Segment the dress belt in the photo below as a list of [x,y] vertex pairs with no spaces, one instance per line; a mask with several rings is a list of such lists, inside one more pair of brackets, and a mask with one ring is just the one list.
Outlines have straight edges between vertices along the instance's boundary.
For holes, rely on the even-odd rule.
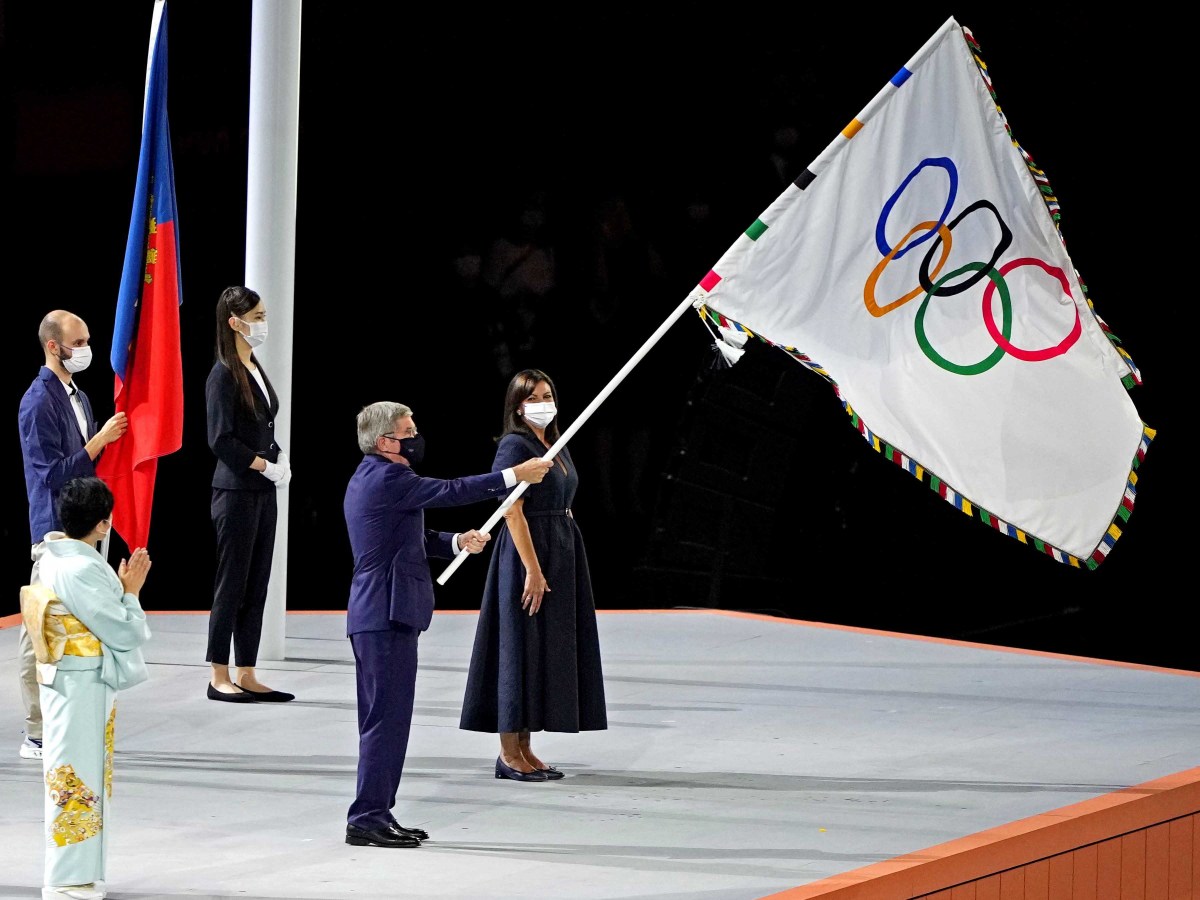
[[526,518],[531,517],[565,516],[574,518],[569,507],[564,509],[538,510],[523,510],[523,514]]

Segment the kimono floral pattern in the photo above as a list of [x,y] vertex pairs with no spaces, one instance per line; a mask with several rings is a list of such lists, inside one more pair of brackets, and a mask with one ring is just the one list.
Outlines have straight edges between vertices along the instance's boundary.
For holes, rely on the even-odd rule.
[[59,847],[81,842],[99,834],[102,828],[101,798],[80,779],[71,765],[60,765],[45,775],[52,803],[63,810],[52,821],[49,838]]
[[109,799],[112,795],[113,764],[115,718],[116,706],[114,702],[106,724],[104,745],[105,749],[104,775],[105,793]]

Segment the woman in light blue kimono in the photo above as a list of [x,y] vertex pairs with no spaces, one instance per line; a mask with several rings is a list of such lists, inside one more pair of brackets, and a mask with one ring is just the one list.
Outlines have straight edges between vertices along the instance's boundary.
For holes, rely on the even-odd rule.
[[64,531],[47,533],[39,563],[41,586],[28,586],[22,606],[26,622],[32,621],[44,722],[43,749],[46,843],[43,900],[101,900],[105,895],[104,881],[109,827],[116,691],[144,682],[149,675],[140,648],[151,636],[138,596],[151,564],[145,548],[138,548],[114,571],[95,547],[110,530],[114,496],[99,477],[75,478],[64,487],[56,503]]

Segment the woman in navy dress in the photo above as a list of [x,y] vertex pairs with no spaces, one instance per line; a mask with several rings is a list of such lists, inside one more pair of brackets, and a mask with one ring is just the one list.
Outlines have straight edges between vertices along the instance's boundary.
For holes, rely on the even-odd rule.
[[[510,506],[493,544],[468,674],[460,729],[500,734],[500,746],[494,777],[523,781],[542,781],[562,778],[564,774],[538,757],[531,748],[530,733],[544,731],[573,733],[608,728],[595,607],[583,538],[570,509],[578,484],[578,473],[565,446],[542,482],[531,486]],[[503,428],[491,471],[499,471],[535,454],[541,457],[559,436],[554,386],[549,376],[537,369],[526,369],[514,375],[506,391]]]

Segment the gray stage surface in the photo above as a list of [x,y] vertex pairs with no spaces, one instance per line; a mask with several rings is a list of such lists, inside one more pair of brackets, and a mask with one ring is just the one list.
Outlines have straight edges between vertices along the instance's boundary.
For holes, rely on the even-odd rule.
[[[344,844],[345,813],[355,787],[356,750],[354,671],[342,614],[291,614],[287,623],[286,661],[259,664],[264,682],[299,695],[290,705],[230,705],[206,700],[205,614],[167,614],[152,616],[151,681],[119,695],[109,871],[111,898],[756,898],[1200,765],[1200,678],[1182,673],[709,611],[606,612],[599,617],[611,728],[603,733],[537,735],[534,748],[569,774],[559,782],[527,784],[493,778],[497,739],[456,728],[476,615],[440,612],[422,639],[415,719],[396,817],[432,834],[420,849],[355,848]],[[43,863],[40,764],[18,758],[21,723],[16,667],[17,628],[0,629],[0,897],[38,897]]]

